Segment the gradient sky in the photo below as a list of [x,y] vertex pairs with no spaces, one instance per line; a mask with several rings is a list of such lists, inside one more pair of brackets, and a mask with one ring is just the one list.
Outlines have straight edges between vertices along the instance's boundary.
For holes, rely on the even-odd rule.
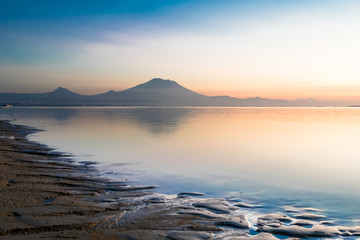
[[83,94],[94,94],[112,90],[123,90],[156,77],[174,80],[186,87],[203,94],[212,95],[228,95],[238,97],[262,97],[292,99],[312,97],[323,100],[332,100],[360,103],[360,1],[324,0],[305,0],[293,1],[271,0],[194,0],[190,1],[170,0],[111,0],[107,1],[91,0],[84,1],[14,0],[0,0],[0,92],[45,92],[61,86]]

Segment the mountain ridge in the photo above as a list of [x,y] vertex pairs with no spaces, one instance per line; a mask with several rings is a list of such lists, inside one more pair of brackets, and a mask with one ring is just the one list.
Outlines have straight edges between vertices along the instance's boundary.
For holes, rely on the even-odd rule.
[[49,106],[79,106],[83,105],[102,106],[298,106],[304,103],[308,104],[312,101],[291,101],[279,99],[270,99],[257,97],[249,98],[239,98],[227,96],[207,96],[196,92],[184,87],[173,80],[157,78],[154,78],[146,82],[139,84],[133,87],[120,91],[111,90],[97,95],[83,95],[73,92],[66,88],[59,87],[51,92],[43,93],[0,93],[0,103],[4,105],[8,103],[21,106],[28,105],[38,106],[42,105]]

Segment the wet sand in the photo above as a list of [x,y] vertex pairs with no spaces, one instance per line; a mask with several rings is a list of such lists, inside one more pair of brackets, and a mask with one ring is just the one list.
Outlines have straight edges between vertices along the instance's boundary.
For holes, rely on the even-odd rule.
[[156,188],[153,192],[150,187],[130,186],[123,182],[117,182],[98,176],[96,169],[88,165],[78,165],[66,154],[56,152],[46,146],[28,141],[26,136],[39,130],[11,124],[5,121],[0,121],[0,238],[9,239],[180,239],[276,239],[275,234],[287,236],[304,238],[309,237],[320,238],[354,236],[360,236],[360,227],[347,227],[331,226],[331,222],[326,221],[326,216],[318,213],[313,209],[299,209],[293,208],[285,214],[279,213],[257,216],[254,226],[247,220],[247,213],[256,207],[242,202],[230,202],[223,199],[198,198],[199,193],[184,193],[176,195],[156,194]]

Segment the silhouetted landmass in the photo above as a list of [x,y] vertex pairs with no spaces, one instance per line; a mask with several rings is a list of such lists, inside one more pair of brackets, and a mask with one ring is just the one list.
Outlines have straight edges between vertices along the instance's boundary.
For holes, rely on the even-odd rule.
[[315,99],[303,99],[296,101],[290,101],[278,99],[270,99],[257,97],[251,98],[238,98],[226,96],[208,96],[197,93],[186,88],[174,81],[155,78],[147,82],[122,91],[110,91],[96,95],[81,95],[64,88],[60,87],[51,92],[45,93],[0,93],[0,104],[9,104],[23,106],[80,106],[84,105],[93,106],[314,106],[319,104]]

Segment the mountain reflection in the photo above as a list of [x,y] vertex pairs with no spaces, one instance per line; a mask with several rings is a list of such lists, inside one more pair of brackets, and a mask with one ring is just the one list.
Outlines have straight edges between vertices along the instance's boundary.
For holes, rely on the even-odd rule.
[[[137,108],[139,107],[129,108],[94,108],[65,108],[59,107],[61,108],[18,108],[14,114],[19,119],[24,118],[41,121],[45,119],[53,120],[59,124],[62,124],[70,122],[94,122],[94,127],[100,127],[96,126],[96,122],[115,124],[121,124],[125,122],[129,122],[137,125],[149,132],[156,135],[167,134],[171,133],[177,130],[179,125],[183,123],[195,114],[195,110],[191,108],[175,108],[155,107]],[[10,115],[15,108],[8,110]]]
[[49,108],[45,107],[26,107],[22,108],[14,108],[6,109],[2,115],[6,113],[11,114],[17,118],[22,119],[38,120],[40,121],[45,119],[54,120],[58,121],[60,123],[72,119],[78,115],[80,111],[79,110],[81,109],[77,108],[60,108],[53,107]]
[[194,114],[193,109],[179,108],[131,108],[122,110],[120,113],[122,117],[133,121],[142,127],[146,128],[149,131],[154,134],[161,134],[170,133],[176,131],[179,125],[183,123]]

